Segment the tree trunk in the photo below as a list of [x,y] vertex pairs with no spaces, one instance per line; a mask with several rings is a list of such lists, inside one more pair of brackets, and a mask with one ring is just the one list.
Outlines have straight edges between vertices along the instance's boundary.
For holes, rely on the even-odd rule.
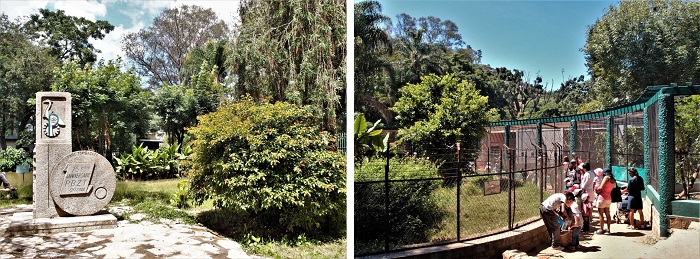
[[0,123],[0,150],[5,150],[7,147],[6,138],[5,140],[6,132],[6,128],[5,126],[6,118],[4,114],[0,116],[2,116],[2,123]]
[[360,101],[367,104],[377,110],[380,114],[386,123],[386,125],[393,125],[394,123],[394,119],[393,114],[389,108],[381,102],[367,95],[363,95],[361,96],[360,97]]

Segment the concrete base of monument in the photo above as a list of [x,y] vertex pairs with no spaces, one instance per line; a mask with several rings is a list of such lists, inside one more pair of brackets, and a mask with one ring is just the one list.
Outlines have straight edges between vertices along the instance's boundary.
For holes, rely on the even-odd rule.
[[11,218],[11,222],[4,233],[9,236],[26,236],[36,234],[49,234],[69,232],[79,232],[102,229],[111,229],[117,227],[117,218],[104,209],[94,215],[84,216],[74,216],[50,218],[43,218],[33,219],[33,212],[15,212]]

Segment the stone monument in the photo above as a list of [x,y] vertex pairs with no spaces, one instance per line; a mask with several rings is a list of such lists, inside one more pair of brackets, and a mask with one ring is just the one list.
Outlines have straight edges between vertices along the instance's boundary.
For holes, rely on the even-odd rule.
[[116,178],[114,170],[108,160],[99,154],[91,151],[80,151],[72,152],[71,126],[72,122],[71,94],[63,92],[37,92],[36,97],[36,140],[34,154],[33,207],[32,212],[18,213],[14,214],[8,232],[12,235],[77,231],[116,227],[116,218],[102,209],[110,201],[114,193],[116,185]]
[[89,151],[82,151],[72,152],[71,123],[71,93],[59,92],[37,92],[36,97],[36,135],[34,191],[34,218],[50,218],[58,216],[73,215],[85,216],[94,214],[102,209],[112,198],[116,185],[116,179],[114,170],[108,160],[99,154]]
[[50,218],[59,216],[54,201],[51,197],[50,190],[50,170],[52,166],[58,164],[62,157],[69,155],[72,151],[71,127],[72,123],[71,114],[72,114],[70,93],[52,92],[36,92],[35,129],[35,135],[36,139],[34,153],[35,165],[33,187],[34,218]]

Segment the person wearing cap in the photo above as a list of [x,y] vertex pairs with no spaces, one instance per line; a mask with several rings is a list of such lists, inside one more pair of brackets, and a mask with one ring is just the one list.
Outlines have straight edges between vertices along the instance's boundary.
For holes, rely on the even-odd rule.
[[[616,181],[613,176],[610,168],[603,168],[603,177],[600,186],[595,190],[598,195],[597,204],[599,217],[600,227],[595,233],[598,234],[610,233],[611,228],[610,227],[611,223],[610,208],[612,201],[611,191],[615,186]],[[607,231],[605,228],[604,222],[607,222]],[[604,215],[607,221],[603,221]]]
[[629,224],[628,229],[638,229],[635,223],[634,214],[635,211],[638,211],[640,216],[640,225],[644,225],[643,205],[641,191],[645,190],[644,183],[643,179],[639,175],[635,168],[629,168],[627,171],[631,177],[628,181],[628,186],[626,190],[628,194],[628,198],[629,202],[628,204],[629,214]]
[[540,206],[540,214],[548,232],[550,239],[550,244],[553,249],[561,251],[564,248],[560,246],[560,228],[557,219],[562,217],[557,213],[564,211],[564,207],[570,207],[575,201],[574,193],[568,192],[566,193],[555,193],[542,202]]

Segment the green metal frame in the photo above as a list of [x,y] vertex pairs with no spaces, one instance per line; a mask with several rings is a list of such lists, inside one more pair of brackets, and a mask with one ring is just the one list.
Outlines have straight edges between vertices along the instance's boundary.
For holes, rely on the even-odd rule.
[[649,128],[649,116],[646,108],[658,101],[658,129],[659,133],[658,144],[659,149],[658,196],[652,198],[658,198],[658,210],[660,218],[659,227],[659,233],[661,237],[669,237],[670,221],[669,216],[672,215],[672,198],[674,194],[675,182],[675,162],[674,158],[675,138],[674,115],[675,117],[674,97],[680,95],[700,95],[700,85],[695,85],[688,83],[684,86],[679,86],[675,84],[647,87],[638,99],[626,105],[616,107],[597,112],[549,118],[544,118],[510,121],[503,121],[490,123],[489,127],[505,126],[505,144],[509,145],[509,133],[511,125],[526,125],[537,124],[537,145],[541,145],[541,124],[570,122],[570,143],[569,154],[575,152],[576,146],[576,137],[577,121],[591,120],[604,118],[606,122],[606,149],[605,165],[611,168],[612,164],[611,150],[613,145],[613,127],[613,116],[642,111],[644,112],[644,170],[650,169]]

